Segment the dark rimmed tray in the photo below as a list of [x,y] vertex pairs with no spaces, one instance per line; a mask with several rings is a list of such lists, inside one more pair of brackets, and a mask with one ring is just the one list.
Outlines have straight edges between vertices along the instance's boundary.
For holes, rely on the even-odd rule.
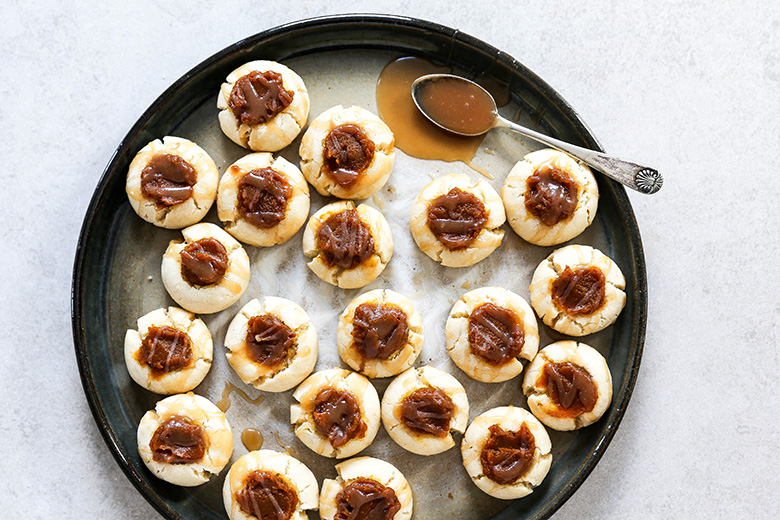
[[[510,56],[468,35],[433,23],[406,18],[368,15],[349,15],[306,20],[274,28],[237,43],[212,56],[179,79],[154,102],[125,137],[102,175],[86,214],[75,258],[72,301],[74,344],[85,392],[101,433],[125,473],[147,500],[168,519],[226,518],[215,489],[182,489],[160,482],[146,470],[135,452],[135,430],[141,409],[149,408],[158,397],[124,384],[127,378],[121,359],[121,330],[133,323],[114,323],[118,305],[116,272],[143,272],[148,266],[131,265],[116,254],[126,240],[142,240],[147,230],[137,225],[124,192],[124,176],[134,154],[148,142],[188,125],[192,114],[213,104],[217,89],[227,73],[248,60],[261,58],[287,62],[340,52],[382,52],[416,55],[449,65],[468,76],[490,75],[508,85],[515,103],[522,107],[537,129],[573,143],[600,150],[599,145],[569,105],[552,88]],[[628,403],[638,370],[644,341],[647,299],[644,260],[638,227],[623,187],[598,175],[601,198],[597,222],[599,247],[618,262],[626,275],[628,302],[619,320],[602,339],[614,380],[614,402],[603,419],[594,425],[566,437],[569,446],[556,459],[546,481],[531,496],[511,503],[494,518],[547,518],[570,497],[596,465],[613,436]],[[176,237],[175,232],[162,232],[160,241]],[[215,335],[215,357],[221,339]]]

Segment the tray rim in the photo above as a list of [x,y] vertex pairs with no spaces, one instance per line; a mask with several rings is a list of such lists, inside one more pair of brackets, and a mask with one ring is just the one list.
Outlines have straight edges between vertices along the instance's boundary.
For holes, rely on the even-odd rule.
[[[71,293],[71,320],[76,359],[82,384],[92,415],[109,450],[127,478],[155,510],[167,518],[175,520],[187,520],[176,512],[140,477],[122,451],[116,435],[110,428],[95,386],[84,339],[82,293],[87,246],[99,204],[107,188],[109,172],[114,169],[120,153],[157,110],[168,100],[175,97],[188,80],[200,74],[211,64],[244,48],[253,46],[281,34],[344,23],[389,25],[435,32],[491,55],[497,61],[521,75],[536,87],[540,93],[554,101],[585,141],[586,146],[599,151],[603,149],[588,127],[569,103],[544,80],[510,55],[479,39],[461,31],[434,22],[406,16],[378,14],[339,14],[308,18],[283,24],[241,39],[206,58],[176,80],[158,96],[133,125],[114,151],[100,177],[89,203],[80,231],[74,260]],[[637,360],[628,367],[624,398],[611,404],[617,414],[570,483],[557,491],[533,519],[548,519],[568,500],[587,478],[599,462],[613,438],[623,418],[635,386],[645,342],[647,314],[647,278],[641,237],[634,213],[624,187],[611,179],[604,178],[605,184],[611,191],[619,207],[626,212],[624,222],[628,234],[634,238],[630,256],[637,261],[633,273],[636,279],[635,290],[637,304],[633,338]]]

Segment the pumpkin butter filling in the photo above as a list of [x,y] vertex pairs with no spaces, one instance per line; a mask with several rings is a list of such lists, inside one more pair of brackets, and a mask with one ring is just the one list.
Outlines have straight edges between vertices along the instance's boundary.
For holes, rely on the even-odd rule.
[[169,326],[151,326],[142,341],[139,349],[136,353],[136,360],[142,365],[149,367],[153,377],[160,377],[168,373],[179,370],[189,365],[192,357],[192,344],[189,335],[185,332]]
[[141,191],[142,195],[155,201],[157,208],[162,209],[183,203],[192,196],[193,188],[197,181],[197,173],[194,167],[180,156],[171,154],[158,154],[151,159],[141,173]]
[[295,512],[299,502],[298,493],[286,480],[276,473],[260,470],[254,470],[245,478],[243,487],[235,493],[235,497],[241,511],[262,520],[289,520]]
[[200,460],[205,454],[206,446],[205,433],[202,427],[184,416],[172,415],[161,422],[153,435],[149,446],[152,451],[153,461],[176,464],[189,463]]
[[315,398],[312,414],[313,421],[317,430],[323,437],[327,438],[333,448],[339,448],[354,438],[359,438],[364,436],[367,429],[366,423],[362,420],[360,406],[356,398],[350,393],[328,387],[320,391]]
[[253,71],[237,80],[232,89],[228,101],[228,105],[235,116],[240,122],[251,126],[268,122],[292,103],[294,93],[284,88],[282,75],[273,71]]
[[359,178],[369,167],[375,154],[375,145],[360,126],[353,124],[343,124],[331,130],[326,137],[323,143],[323,168],[326,174],[332,178],[339,186],[346,189],[355,184]]

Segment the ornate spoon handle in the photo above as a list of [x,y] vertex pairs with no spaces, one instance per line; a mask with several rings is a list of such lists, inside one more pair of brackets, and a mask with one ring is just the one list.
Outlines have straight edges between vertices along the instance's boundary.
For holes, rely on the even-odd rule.
[[641,193],[652,194],[660,190],[663,184],[663,177],[657,170],[626,161],[603,153],[580,147],[545,135],[525,127],[516,124],[500,116],[496,120],[495,127],[510,129],[546,145],[564,152],[580,160],[618,182]]

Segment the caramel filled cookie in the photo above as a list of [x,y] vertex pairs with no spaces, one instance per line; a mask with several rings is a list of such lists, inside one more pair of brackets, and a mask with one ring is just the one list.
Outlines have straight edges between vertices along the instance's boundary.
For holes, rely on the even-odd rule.
[[335,466],[338,473],[337,479],[324,479],[319,504],[321,520],[339,520],[348,518],[382,520],[408,520],[412,517],[413,499],[411,488],[402,473],[394,465],[379,459],[368,457],[358,457],[340,463]]
[[225,479],[223,487],[223,501],[228,517],[232,520],[263,520],[268,519],[305,520],[309,518],[306,510],[316,510],[318,506],[318,485],[315,476],[303,463],[290,455],[269,450],[250,451],[238,459],[231,467]]
[[572,336],[582,336],[599,331],[614,323],[626,303],[625,286],[625,279],[619,267],[608,257],[600,251],[589,246],[571,245],[556,250],[540,263],[535,271],[530,287],[531,303],[539,316],[545,324],[557,331]]
[[145,220],[159,227],[177,229],[197,223],[205,216],[215,200],[219,177],[217,168],[211,157],[200,147],[191,141],[179,137],[165,136],[162,141],[158,139],[151,142],[138,152],[129,167],[126,183],[126,191],[130,203],[136,213]]
[[399,293],[389,290],[374,290],[362,294],[351,301],[340,317],[337,333],[337,346],[342,360],[353,369],[371,378],[392,376],[404,371],[412,365],[421,351],[423,343],[422,320],[411,301]]
[[523,390],[527,397],[530,410],[545,425],[556,430],[568,431],[587,426],[599,420],[608,409],[612,396],[612,378],[606,361],[600,353],[587,344],[571,341],[558,341],[547,346],[540,351],[529,366],[524,377]]
[[309,97],[305,86],[300,76],[284,65],[271,61],[258,60],[247,63],[230,73],[220,89],[216,105],[220,110],[219,117],[220,127],[227,137],[240,146],[256,151],[274,152],[283,148],[292,142],[306,123],[309,111]]
[[173,484],[189,487],[200,485],[208,481],[211,476],[219,473],[229,462],[233,449],[233,440],[231,430],[224,413],[208,400],[191,392],[171,396],[160,401],[141,418],[137,433],[137,442],[139,454],[147,467],[157,477]]
[[394,162],[394,136],[388,126],[377,116],[365,109],[355,106],[347,108],[338,105],[324,112],[312,121],[302,139],[299,152],[301,159],[301,169],[305,178],[323,196],[331,195],[343,199],[365,199],[375,194],[385,185],[392,171]]
[[459,368],[473,379],[484,382],[502,382],[519,375],[523,369],[523,360],[530,361],[538,351],[539,338],[537,324],[531,308],[519,295],[499,287],[484,287],[467,292],[454,305],[447,320],[445,332],[447,352]]
[[547,246],[560,244],[577,236],[593,221],[597,210],[599,195],[597,182],[589,167],[583,163],[562,152],[550,149],[543,149],[528,154],[511,169],[501,193],[508,220],[513,230],[525,240],[533,244]]
[[285,242],[300,229],[308,216],[310,202],[308,185],[297,167],[282,157],[275,158],[269,153],[254,153],[243,157],[231,165],[224,174],[219,184],[217,199],[218,216],[227,231],[240,241],[253,246],[270,246]]
[[357,373],[341,369],[335,368],[314,373],[295,390],[293,396],[300,404],[291,405],[291,422],[294,426],[296,436],[308,447],[319,454],[327,457],[344,458],[354,455],[369,446],[378,432],[380,421],[380,408],[378,394],[367,378]]
[[385,429],[396,443],[410,452],[422,455],[432,455],[446,451],[456,444],[452,436],[453,431],[463,433],[468,422],[469,406],[465,389],[453,376],[441,370],[428,366],[410,369],[394,379],[385,391],[382,401],[382,419]]
[[416,243],[425,254],[445,266],[452,267],[461,267],[473,265],[486,258],[501,244],[504,234],[501,227],[505,221],[505,212],[500,198],[493,188],[484,180],[473,181],[465,174],[448,174],[433,181],[423,188],[411,208],[410,217],[411,232]]
[[548,434],[540,422],[528,411],[512,406],[493,408],[476,418],[466,430],[461,447],[464,465],[473,482],[484,492],[498,499],[512,499],[524,497],[529,494],[543,481],[549,470],[552,463],[551,444]]
[[246,384],[251,384],[262,391],[279,392],[288,390],[298,384],[310,374],[316,364],[318,352],[317,334],[306,313],[300,306],[286,299],[268,296],[261,302],[257,299],[253,299],[244,306],[230,323],[225,340],[225,346],[228,350],[226,356],[231,366]]
[[246,289],[250,277],[249,258],[242,246],[232,237],[218,226],[208,223],[201,223],[182,230],[184,241],[178,240],[171,241],[164,255],[161,268],[163,284],[173,299],[184,308],[194,313],[203,314],[215,313],[230,306],[238,300]]
[[174,307],[156,309],[137,320],[138,330],[127,329],[124,345],[124,358],[129,373],[134,381],[148,390],[160,394],[173,394],[186,392],[198,386],[208,373],[212,364],[213,346],[212,337],[204,322],[185,310]]
[[383,215],[377,210],[365,204],[361,204],[356,208],[352,201],[342,201],[332,203],[320,209],[309,220],[303,233],[303,253],[312,260],[307,265],[321,280],[342,288],[357,288],[362,287],[374,280],[385,268],[393,253],[393,241],[389,226]]

